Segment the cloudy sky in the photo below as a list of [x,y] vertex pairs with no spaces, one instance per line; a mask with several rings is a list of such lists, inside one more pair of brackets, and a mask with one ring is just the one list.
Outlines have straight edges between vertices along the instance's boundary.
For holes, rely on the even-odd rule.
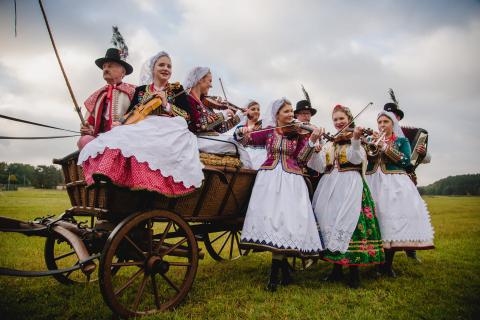
[[[43,0],[59,51],[79,104],[104,83],[100,71],[94,64],[95,59],[104,55],[110,44],[112,24],[119,27],[130,49],[129,61],[136,70],[124,80],[137,85],[141,65],[146,59],[160,50],[169,51],[173,60],[173,80],[183,81],[189,69],[199,65],[211,67],[215,79],[222,78],[230,101],[241,106],[254,97],[265,107],[274,99],[285,96],[295,102],[303,98],[300,83],[305,86],[318,112],[312,122],[333,131],[331,109],[337,103],[349,106],[355,114],[371,100],[375,105],[358,119],[357,124],[374,128],[376,115],[389,100],[387,89],[393,87],[406,115],[403,124],[422,127],[428,130],[432,163],[418,168],[420,186],[450,175],[478,172],[479,145],[478,123],[480,115],[480,1],[417,1],[361,1],[197,0],[160,1],[144,0],[92,1]],[[52,49],[37,0],[17,0],[17,37],[14,36],[14,17],[13,0],[0,0],[0,113],[69,129],[78,129],[79,122]],[[47,164],[55,157],[66,155],[75,149],[75,138],[29,142],[30,141],[0,140],[0,161]],[[24,136],[57,135],[63,132],[19,124],[0,119],[0,136]],[[213,93],[220,95],[219,84],[215,80]]]

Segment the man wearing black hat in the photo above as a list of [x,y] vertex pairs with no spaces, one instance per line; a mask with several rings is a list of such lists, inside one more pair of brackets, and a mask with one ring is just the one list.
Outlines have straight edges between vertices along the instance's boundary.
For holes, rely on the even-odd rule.
[[294,114],[295,118],[301,122],[305,122],[310,123],[311,118],[316,114],[317,110],[313,108],[308,100],[301,100],[297,102],[296,107]]
[[[390,112],[394,113],[398,121],[402,120],[404,117],[404,112],[399,108],[398,104],[391,102],[384,104],[384,110]],[[426,146],[423,144],[416,147],[416,151],[423,159],[420,163],[429,163],[431,160],[431,156],[427,151]],[[419,262],[422,262],[417,256],[415,250],[405,250],[407,257],[414,259]],[[405,136],[408,136],[405,127],[401,127],[402,131],[404,132]],[[415,168],[411,165],[411,173],[415,174],[414,173]],[[416,186],[416,178],[413,178],[414,182]],[[408,170],[407,168],[407,172],[409,172]]]
[[81,132],[82,136],[78,142],[79,149],[82,149],[87,143],[93,139],[100,133],[108,131],[113,127],[119,124],[121,117],[126,113],[135,92],[135,86],[127,83],[122,82],[123,77],[133,72],[132,66],[122,59],[120,50],[116,48],[111,48],[106,51],[105,57],[96,60],[95,63],[99,68],[103,70],[103,77],[107,84],[93,93],[84,103],[87,110],[85,118],[88,124],[81,127]]

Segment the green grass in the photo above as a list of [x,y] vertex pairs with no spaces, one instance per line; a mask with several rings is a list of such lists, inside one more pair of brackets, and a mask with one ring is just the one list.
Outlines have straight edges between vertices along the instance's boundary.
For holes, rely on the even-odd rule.
[[[144,319],[234,319],[238,318],[271,319],[472,319],[480,313],[480,209],[480,197],[430,197],[425,198],[428,204],[435,229],[436,250],[418,252],[423,264],[418,264],[406,258],[402,252],[397,254],[394,267],[398,275],[396,279],[377,278],[373,268],[362,268],[362,289],[350,290],[345,285],[324,283],[321,279],[327,275],[330,268],[329,263],[321,262],[308,270],[294,273],[296,283],[289,287],[282,287],[274,294],[264,291],[269,269],[270,257],[269,253],[255,253],[234,261],[218,263],[208,256],[201,260],[193,287],[183,304],[173,311]],[[5,319],[104,319],[112,317],[110,311],[103,301],[97,283],[75,286],[65,286],[50,278],[22,278],[0,277],[0,316]],[[26,220],[49,214],[58,214],[70,206],[65,191],[46,191],[22,189],[16,192],[0,192],[0,215]],[[0,266],[34,270],[46,269],[43,259],[43,239],[13,234],[0,234]]]

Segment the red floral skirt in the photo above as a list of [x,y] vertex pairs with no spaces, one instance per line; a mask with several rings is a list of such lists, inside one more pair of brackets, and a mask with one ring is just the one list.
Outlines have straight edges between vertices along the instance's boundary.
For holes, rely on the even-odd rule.
[[106,148],[103,154],[98,154],[95,158],[89,157],[82,165],[87,184],[90,185],[94,183],[94,177],[99,175],[107,177],[113,184],[123,187],[129,188],[133,190],[147,190],[157,192],[168,197],[179,197],[190,193],[194,191],[195,187],[191,186],[187,187],[181,182],[175,182],[172,176],[164,177],[160,170],[151,170],[147,162],[139,163],[135,156],[128,157],[124,157],[119,149],[112,149]]

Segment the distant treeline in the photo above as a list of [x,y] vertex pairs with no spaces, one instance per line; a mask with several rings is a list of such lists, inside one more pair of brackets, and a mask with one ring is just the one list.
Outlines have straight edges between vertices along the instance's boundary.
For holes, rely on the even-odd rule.
[[36,188],[54,188],[58,185],[64,183],[63,173],[56,167],[52,165],[48,166],[44,165],[34,166],[28,164],[14,163],[9,164],[5,162],[0,162],[0,189],[5,189],[10,186],[14,189],[18,186],[32,186]]
[[469,174],[465,175],[450,176],[437,181],[427,186],[418,188],[420,193],[424,195],[480,195],[480,174]]

